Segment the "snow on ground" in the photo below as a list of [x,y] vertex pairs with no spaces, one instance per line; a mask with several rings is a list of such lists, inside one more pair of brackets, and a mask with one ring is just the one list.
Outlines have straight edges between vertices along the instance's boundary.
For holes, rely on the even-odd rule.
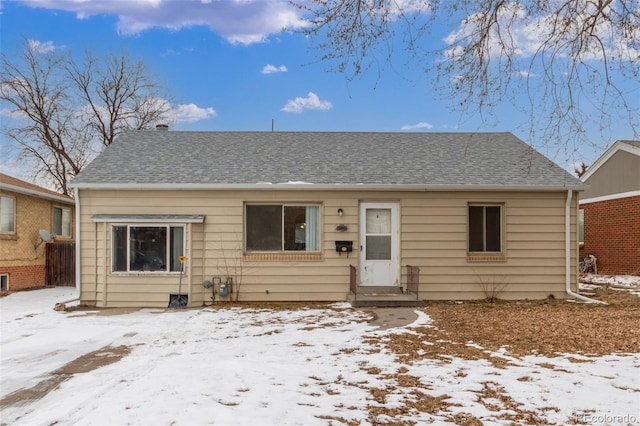
[[[330,309],[275,310],[243,308],[177,310],[146,309],[118,315],[100,315],[90,312],[54,312],[54,303],[69,299],[73,289],[57,288],[11,294],[0,299],[0,423],[16,425],[121,425],[328,425],[350,421],[364,425],[393,420],[385,416],[371,417],[369,407],[379,405],[371,390],[377,388],[393,389],[383,404],[400,407],[416,398],[416,391],[435,397],[447,395],[448,412],[425,413],[410,409],[399,410],[395,421],[452,425],[451,414],[467,413],[489,424],[512,424],[505,416],[514,411],[499,395],[507,395],[522,410],[529,410],[552,425],[579,421],[588,424],[632,424],[640,422],[640,354],[622,354],[588,358],[569,354],[554,359],[541,356],[512,357],[504,350],[492,355],[509,361],[503,369],[486,360],[467,360],[455,357],[448,361],[426,359],[404,366],[385,348],[372,347],[371,338],[382,338],[391,333],[413,333],[411,327],[429,325],[428,311],[417,310],[418,320],[406,327],[381,330],[365,321],[368,314],[338,303]],[[7,404],[13,392],[33,387],[50,377],[50,373],[82,355],[104,347],[130,346],[131,352],[117,362],[68,377],[42,398],[21,404]],[[421,378],[418,387],[400,386],[393,377],[399,372]]]
[[617,290],[623,290],[628,291],[632,294],[640,296],[640,276],[624,275],[602,275],[592,274],[585,274],[580,277],[580,290],[591,290],[607,286],[612,289]]

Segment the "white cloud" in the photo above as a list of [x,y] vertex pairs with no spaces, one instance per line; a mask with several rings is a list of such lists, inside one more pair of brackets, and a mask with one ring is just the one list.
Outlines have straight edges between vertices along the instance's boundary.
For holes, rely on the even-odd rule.
[[288,71],[287,67],[283,65],[278,67],[271,64],[266,64],[261,71],[262,74],[269,74],[273,73],[286,72]]
[[23,112],[7,108],[3,108],[1,109],[0,110],[0,116],[10,118],[17,119],[21,119],[29,117]]
[[47,53],[53,52],[56,48],[52,41],[41,42],[36,40],[28,40],[29,49],[34,52],[42,54]]
[[427,129],[432,129],[433,125],[427,122],[420,122],[416,124],[411,124],[401,126],[401,130],[406,130]]
[[217,112],[211,107],[203,108],[193,104],[180,104],[170,110],[170,115],[176,123],[187,122],[191,123],[217,116]]
[[522,71],[518,71],[517,74],[519,77],[526,78],[532,78],[536,76],[534,73],[528,72],[530,71],[520,70]]
[[298,97],[293,100],[289,100],[285,106],[281,110],[281,111],[293,113],[301,113],[306,111],[315,110],[328,110],[332,108],[332,104],[328,101],[320,100],[318,96],[314,92],[309,92],[306,98]]
[[302,12],[285,0],[270,1],[254,0],[212,1],[170,1],[148,0],[108,1],[33,0],[25,3],[29,6],[75,12],[78,19],[85,19],[93,15],[114,15],[118,16],[117,31],[124,35],[135,35],[152,28],[163,28],[175,31],[184,28],[196,26],[206,26],[223,37],[231,43],[246,45],[268,41],[270,35],[282,32],[283,28],[298,29],[309,24],[302,17]]

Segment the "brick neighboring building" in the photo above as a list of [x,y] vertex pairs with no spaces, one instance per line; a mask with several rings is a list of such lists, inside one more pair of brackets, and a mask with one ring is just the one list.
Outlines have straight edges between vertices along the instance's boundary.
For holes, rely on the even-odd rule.
[[592,254],[597,257],[598,273],[640,275],[640,141],[625,141],[615,142],[586,172],[580,179],[591,187],[581,195],[580,208],[584,217],[584,241],[580,246],[580,258]]
[[52,234],[56,234],[56,242],[74,241],[74,199],[58,193],[0,173],[0,291],[13,291],[45,286],[45,243],[41,243],[39,231],[43,229]]

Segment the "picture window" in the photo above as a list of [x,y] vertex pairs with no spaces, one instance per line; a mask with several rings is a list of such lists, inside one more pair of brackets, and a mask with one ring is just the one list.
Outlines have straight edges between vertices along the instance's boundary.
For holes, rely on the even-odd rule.
[[137,225],[118,225],[112,227],[112,271],[117,272],[179,272],[182,266],[179,260],[184,253],[184,226]]
[[320,206],[316,205],[259,204],[246,204],[245,209],[245,247],[247,252],[318,252],[320,248],[320,222],[319,218]]

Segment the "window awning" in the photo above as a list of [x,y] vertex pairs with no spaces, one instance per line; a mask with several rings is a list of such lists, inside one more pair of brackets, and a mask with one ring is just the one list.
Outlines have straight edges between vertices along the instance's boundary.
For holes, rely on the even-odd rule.
[[99,222],[124,223],[203,223],[205,215],[171,215],[149,214],[97,214],[92,216],[92,222]]

